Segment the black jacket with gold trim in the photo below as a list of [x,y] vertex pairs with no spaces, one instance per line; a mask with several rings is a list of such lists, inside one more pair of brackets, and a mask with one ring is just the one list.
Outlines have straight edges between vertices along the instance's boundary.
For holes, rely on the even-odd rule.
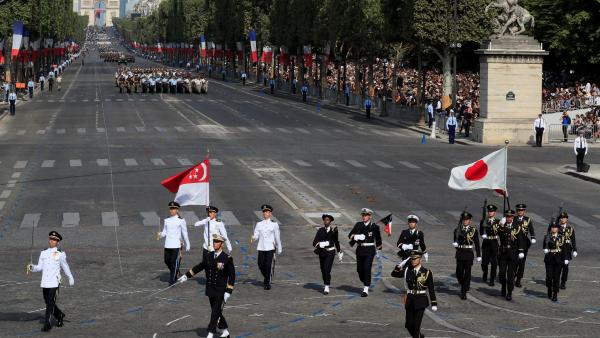
[[185,275],[190,278],[203,270],[205,271],[206,281],[206,289],[205,294],[210,297],[221,296],[226,292],[231,294],[233,290],[235,282],[235,269],[233,261],[233,258],[224,252],[222,252],[215,258],[215,253],[210,252],[204,256],[202,262],[190,269]]

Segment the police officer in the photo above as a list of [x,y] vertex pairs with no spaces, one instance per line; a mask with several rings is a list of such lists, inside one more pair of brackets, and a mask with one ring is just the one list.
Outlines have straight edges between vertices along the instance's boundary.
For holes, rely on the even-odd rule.
[[219,218],[217,220],[218,208],[214,206],[208,206],[206,209],[208,217],[202,220],[198,221],[194,224],[195,227],[204,226],[203,237],[204,237],[203,252],[203,256],[210,252],[214,251],[212,244],[211,238],[213,237],[213,234],[218,234],[224,238],[225,243],[227,247],[227,251],[231,253],[232,247],[226,231],[225,225]]
[[565,212],[563,212],[559,215],[560,231],[564,238],[564,243],[562,248],[564,255],[564,261],[561,270],[561,280],[560,289],[566,289],[566,283],[568,279],[569,263],[573,258],[577,257],[577,252],[575,232],[573,227],[568,224],[568,214]]
[[275,79],[272,77],[270,80],[270,94],[274,94],[275,84]]
[[420,249],[424,256],[427,262],[428,260],[428,254],[426,251],[426,247],[424,239],[424,233],[416,228],[419,221],[419,217],[415,215],[410,215],[407,217],[408,225],[408,229],[405,229],[401,232],[397,242],[397,247],[401,250],[398,253],[402,260],[406,259],[409,255],[412,250]]
[[351,247],[357,244],[356,253],[357,267],[357,271],[360,279],[363,284],[363,290],[360,297],[367,297],[371,281],[371,273],[373,260],[376,255],[376,251],[382,249],[382,241],[379,226],[371,221],[373,211],[367,208],[362,208],[361,213],[362,221],[355,224],[349,234],[350,244]]
[[338,238],[338,231],[337,227],[332,227],[332,223],[334,220],[334,216],[327,214],[323,214],[322,218],[324,226],[318,229],[313,241],[314,252],[319,256],[320,269],[321,271],[324,284],[324,289],[323,293],[326,295],[329,294],[329,289],[331,278],[331,272],[336,252],[337,252],[339,261],[341,262],[343,257],[343,253],[341,250]]
[[243,86],[247,85],[246,84],[247,77],[247,73],[244,71],[243,73],[242,71],[241,77]]
[[308,87],[306,83],[305,82],[301,88],[302,97],[302,101],[304,102],[307,102],[307,99]]
[[275,250],[277,250],[277,254],[282,254],[282,245],[280,237],[280,231],[278,223],[271,220],[273,209],[270,205],[265,204],[261,206],[263,220],[257,223],[255,226],[251,241],[258,241],[257,245],[258,257],[258,266],[263,276],[263,284],[264,290],[271,290],[272,270],[272,266],[274,258]]
[[217,332],[217,328],[223,330],[220,337],[230,337],[226,320],[222,313],[224,305],[232,294],[235,282],[235,269],[232,257],[222,251],[223,242],[226,240],[218,234],[213,234],[212,237],[214,251],[204,256],[202,261],[191,269],[178,279],[178,282],[184,282],[203,270],[205,271],[206,284],[205,295],[209,297],[209,301],[211,306],[211,316],[208,328],[208,333],[207,338],[213,338]]
[[478,230],[471,225],[472,214],[468,213],[466,210],[461,215],[461,224],[455,229],[454,234],[453,246],[456,250],[455,256],[456,260],[456,275],[458,282],[461,286],[461,300],[467,300],[466,293],[470,290],[471,269],[474,257],[473,248],[475,248],[478,263],[481,262],[481,254]]
[[545,268],[546,268],[546,282],[548,298],[553,301],[557,301],[557,296],[559,289],[561,270],[565,260],[565,253],[563,249],[564,243],[564,237],[560,230],[560,224],[552,222],[550,233],[546,234],[544,240],[543,247]]
[[33,95],[35,84],[33,80],[33,79],[30,78],[27,85],[28,89],[29,98],[33,98]]
[[488,282],[488,265],[491,265],[489,282],[488,286],[494,286],[494,283],[496,275],[498,262],[498,232],[499,220],[495,217],[497,209],[495,205],[491,204],[486,206],[487,213],[487,217],[481,221],[479,232],[482,238],[482,262],[481,266],[483,271],[483,281],[484,283]]
[[42,272],[41,286],[45,303],[46,304],[44,325],[41,331],[46,332],[52,330],[51,317],[55,317],[57,327],[62,327],[64,323],[65,314],[60,310],[56,304],[56,300],[59,292],[61,277],[61,269],[68,278],[70,287],[74,285],[74,279],[67,262],[66,253],[61,251],[58,247],[59,242],[62,240],[62,236],[56,231],[49,232],[48,248],[40,253],[39,259],[37,265],[27,264],[27,272]]
[[165,238],[164,251],[164,261],[169,270],[169,285],[173,285],[176,281],[179,273],[180,255],[180,250],[184,240],[186,252],[190,250],[190,244],[188,236],[186,221],[178,213],[180,207],[179,203],[173,201],[168,204],[170,217],[165,219],[162,232],[158,233],[160,238]]
[[368,97],[365,99],[364,105],[366,113],[366,118],[369,119],[370,119],[371,109],[372,105],[372,101],[371,101],[370,97],[366,96]]
[[8,96],[10,115],[13,116],[16,114],[16,106],[17,96],[13,89]]
[[527,206],[521,203],[516,205],[516,210],[517,214],[516,221],[521,227],[524,235],[525,243],[524,258],[519,260],[517,268],[516,277],[515,287],[522,287],[521,283],[521,279],[523,278],[526,260],[528,255],[528,251],[531,245],[536,243],[534,227],[533,226],[533,220],[529,217],[524,215],[526,211]]
[[498,255],[499,267],[499,280],[502,286],[501,291],[501,296],[506,298],[506,300],[512,300],[512,293],[514,286],[514,274],[519,260],[524,258],[525,243],[522,229],[518,223],[514,221],[515,214],[514,210],[506,210],[504,214],[505,218],[505,222],[500,222],[498,229],[498,235],[500,243]]
[[172,94],[176,94],[177,92],[177,80],[173,77],[169,80],[170,88],[170,93]]
[[448,130],[449,144],[454,144],[455,140],[456,128],[458,124],[456,117],[454,115],[454,110],[450,109],[449,114],[449,116],[446,122],[446,129]]
[[[410,252],[410,257],[400,263],[392,273],[392,277],[404,278],[407,289],[404,302],[406,312],[405,327],[413,338],[420,338],[425,336],[420,333],[422,319],[424,312],[431,302],[431,308],[433,312],[437,311],[437,304],[434,286],[432,271],[421,266],[421,259],[422,253],[418,250],[414,250]],[[410,258],[410,264],[406,267],[407,263]],[[426,296],[429,292],[429,298]]]

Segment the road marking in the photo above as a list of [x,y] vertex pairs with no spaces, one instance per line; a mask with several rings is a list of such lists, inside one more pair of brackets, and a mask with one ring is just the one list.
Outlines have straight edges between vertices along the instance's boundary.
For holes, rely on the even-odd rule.
[[5,199],[9,197],[12,192],[12,190],[3,190],[1,194],[0,192],[0,198]]
[[98,166],[108,166],[109,162],[108,164],[108,159],[97,159],[96,161]]
[[119,98],[118,97],[115,101],[119,102],[123,102],[123,99]]
[[50,168],[54,167],[55,161],[56,160],[44,160],[41,165],[42,168]]
[[383,168],[385,168],[390,169],[394,167],[384,162],[380,161],[373,161],[373,163]]
[[80,134],[85,134],[86,132],[86,128],[77,128],[77,133]]
[[390,136],[390,133],[387,133],[382,131],[376,130],[372,130],[372,132],[378,135],[383,136]]
[[387,326],[390,324],[388,323],[378,323],[365,321],[347,320],[347,322],[349,322],[361,324],[365,324],[381,326]]
[[528,173],[526,171],[519,168],[515,166],[509,165],[508,167],[509,169],[518,173],[524,174]]
[[594,217],[600,219],[600,215],[591,215]]
[[572,223],[579,226],[583,228],[594,228],[595,226],[578,217],[573,215],[574,214],[570,214],[569,216]]
[[551,175],[551,174],[544,170],[540,168],[536,167],[529,167],[527,168],[531,170],[532,171],[534,171],[538,173],[547,175]]
[[173,127],[179,132],[186,132],[186,129],[180,126],[175,126],[177,127]]
[[63,213],[62,222],[62,226],[65,227],[75,227],[79,225],[80,221],[80,214],[77,212],[65,212]]
[[192,211],[182,211],[178,213],[185,219],[187,224],[189,225],[193,225],[195,223],[199,220],[198,216]]
[[126,131],[125,127],[117,127],[116,130],[118,132],[126,132]]
[[301,133],[305,134],[309,134],[311,133],[307,130],[302,128],[296,128],[294,129]]
[[17,130],[17,135],[24,135],[26,132],[26,130],[19,130],[18,132]]
[[102,226],[107,226],[114,227],[119,226],[119,221],[117,212],[111,212],[113,211],[109,212],[102,212],[101,214],[102,222]]
[[[261,221],[263,220],[262,211],[258,210],[260,211],[254,211],[255,216],[257,217],[259,221]],[[271,220],[276,222],[279,223],[278,219],[275,216],[271,216]],[[281,225],[280,223],[279,225]]]
[[222,211],[221,214],[221,220],[227,225],[237,226],[241,224],[232,211]]
[[71,167],[81,167],[82,165],[82,163],[80,159],[73,159],[69,161]]
[[270,133],[270,130],[266,128],[262,127],[258,127],[258,130],[262,131],[260,132]]
[[293,162],[300,166],[304,167],[308,167],[312,166],[312,165],[302,160],[293,160]]
[[110,98],[106,98],[105,100],[106,102],[110,102],[112,100]]
[[329,167],[338,167],[338,166],[335,162],[327,160],[321,160],[319,161]]
[[166,129],[162,127],[155,126],[154,128],[159,132],[164,133],[162,132],[166,132]]
[[136,126],[135,128],[137,132],[145,132],[146,130],[146,128],[144,127]]
[[105,133],[105,128],[96,128],[96,131],[99,133]]
[[38,130],[37,133],[39,135],[41,135],[46,134],[46,130],[44,129],[40,129],[42,130]]
[[186,166],[190,166],[194,164],[188,159],[186,158],[182,158],[177,160],[181,165]]
[[243,132],[250,132],[251,130],[249,128],[245,127],[238,127],[239,130]]
[[398,163],[407,167],[411,169],[420,169],[420,167],[407,161],[398,161]]
[[2,210],[3,209],[5,205],[5,201],[0,201],[0,210]]
[[164,166],[166,165],[164,161],[162,159],[158,158],[153,158],[152,160],[151,158],[151,163],[152,161],[153,165],[158,166]]
[[20,172],[16,172],[12,174],[11,177],[12,178],[18,178],[20,177],[22,173]]
[[190,317],[192,315],[187,315],[183,316],[174,320],[170,321],[171,322],[166,323],[166,326],[170,326],[173,323],[186,318]]
[[218,166],[222,166],[223,164],[223,162],[218,159],[215,159],[211,158],[210,160],[210,164],[213,165]]
[[436,169],[442,170],[446,169],[445,167],[437,163],[433,162],[423,162],[423,163]]
[[344,161],[351,165],[358,168],[362,168],[366,167],[366,166],[355,160],[346,160]]
[[410,212],[418,216],[428,224],[433,225],[442,225],[445,223],[443,223],[438,219],[434,216],[428,212],[424,210],[414,210]]
[[41,213],[28,213],[26,214],[25,214],[21,223],[20,228],[33,228],[31,227],[37,228],[41,215]]
[[145,226],[151,226],[156,227],[158,228],[160,224],[160,218],[158,214],[154,211],[149,211],[143,212],[143,210],[140,214],[142,218],[142,224]]
[[56,132],[58,134],[65,134],[66,132],[66,130],[64,129],[57,129]]
[[125,158],[124,161],[126,166],[137,166],[138,164],[136,160],[137,159],[131,158]]
[[293,133],[292,132],[284,128],[277,128],[275,129],[283,133],[289,134]]

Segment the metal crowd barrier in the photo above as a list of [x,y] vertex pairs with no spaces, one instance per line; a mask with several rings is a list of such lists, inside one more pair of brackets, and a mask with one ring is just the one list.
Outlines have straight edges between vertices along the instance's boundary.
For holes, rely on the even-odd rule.
[[[588,142],[594,143],[597,141],[598,131],[598,126],[594,125],[582,126],[578,127],[573,125],[569,125],[566,129],[566,142],[573,142],[577,138],[579,131],[584,131],[584,136]],[[548,138],[549,142],[565,142],[565,137],[562,124],[550,124],[548,130]]]

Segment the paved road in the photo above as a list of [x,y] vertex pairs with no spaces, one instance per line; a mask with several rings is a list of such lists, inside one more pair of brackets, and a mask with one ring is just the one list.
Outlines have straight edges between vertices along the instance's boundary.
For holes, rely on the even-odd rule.
[[[209,148],[211,155],[211,201],[221,209],[234,244],[233,255],[238,274],[238,285],[225,311],[234,337],[365,336],[406,337],[401,299],[402,281],[388,277],[396,261],[394,246],[405,216],[413,212],[421,217],[430,255],[427,265],[434,270],[440,310],[424,318],[423,331],[427,336],[448,337],[486,336],[509,337],[593,337],[600,323],[598,246],[598,186],[560,173],[558,169],[574,160],[572,152],[563,148],[510,148],[509,190],[514,203],[527,202],[540,234],[562,201],[577,230],[580,256],[573,261],[567,290],[560,293],[558,303],[550,303],[545,296],[544,275],[540,241],[531,251],[523,289],[517,289],[512,303],[499,298],[499,289],[480,283],[480,268],[474,267],[474,281],[468,301],[459,300],[450,235],[464,206],[478,216],[484,197],[502,201],[483,191],[456,192],[446,188],[450,167],[474,161],[494,149],[488,147],[452,146],[434,141],[422,146],[420,134],[363,118],[266,95],[253,87],[212,81],[208,95],[119,94],[113,79],[116,65],[103,63],[92,54],[82,68],[77,63],[65,72],[62,92],[43,93],[18,109],[16,118],[8,116],[0,121],[0,237],[3,268],[0,272],[0,288],[5,296],[0,299],[0,336],[39,336],[43,304],[38,275],[26,276],[23,268],[29,261],[33,226],[35,260],[52,228],[61,232],[77,286],[61,289],[59,303],[67,313],[67,325],[52,331],[48,336],[182,337],[204,335],[209,313],[202,277],[151,297],[152,293],[166,286],[167,275],[162,258],[162,243],[154,240],[160,219],[166,215],[166,204],[174,197],[158,182],[202,159]],[[352,252],[345,240],[341,241],[347,254],[344,263],[334,265],[331,295],[322,296],[317,259],[309,246],[322,212],[334,213],[344,235],[358,218],[358,210],[364,206],[374,209],[379,219],[391,211],[395,217],[394,236],[385,239],[384,253],[374,266],[373,292],[367,299],[361,298]],[[261,203],[271,203],[282,228],[284,252],[278,261],[276,279],[272,291],[262,291],[255,253],[248,240]],[[184,268],[198,262],[201,255],[201,230],[190,227],[192,250],[184,256]],[[185,207],[182,212],[189,224],[205,215],[202,207]],[[599,155],[591,153],[589,163],[600,163]]]

